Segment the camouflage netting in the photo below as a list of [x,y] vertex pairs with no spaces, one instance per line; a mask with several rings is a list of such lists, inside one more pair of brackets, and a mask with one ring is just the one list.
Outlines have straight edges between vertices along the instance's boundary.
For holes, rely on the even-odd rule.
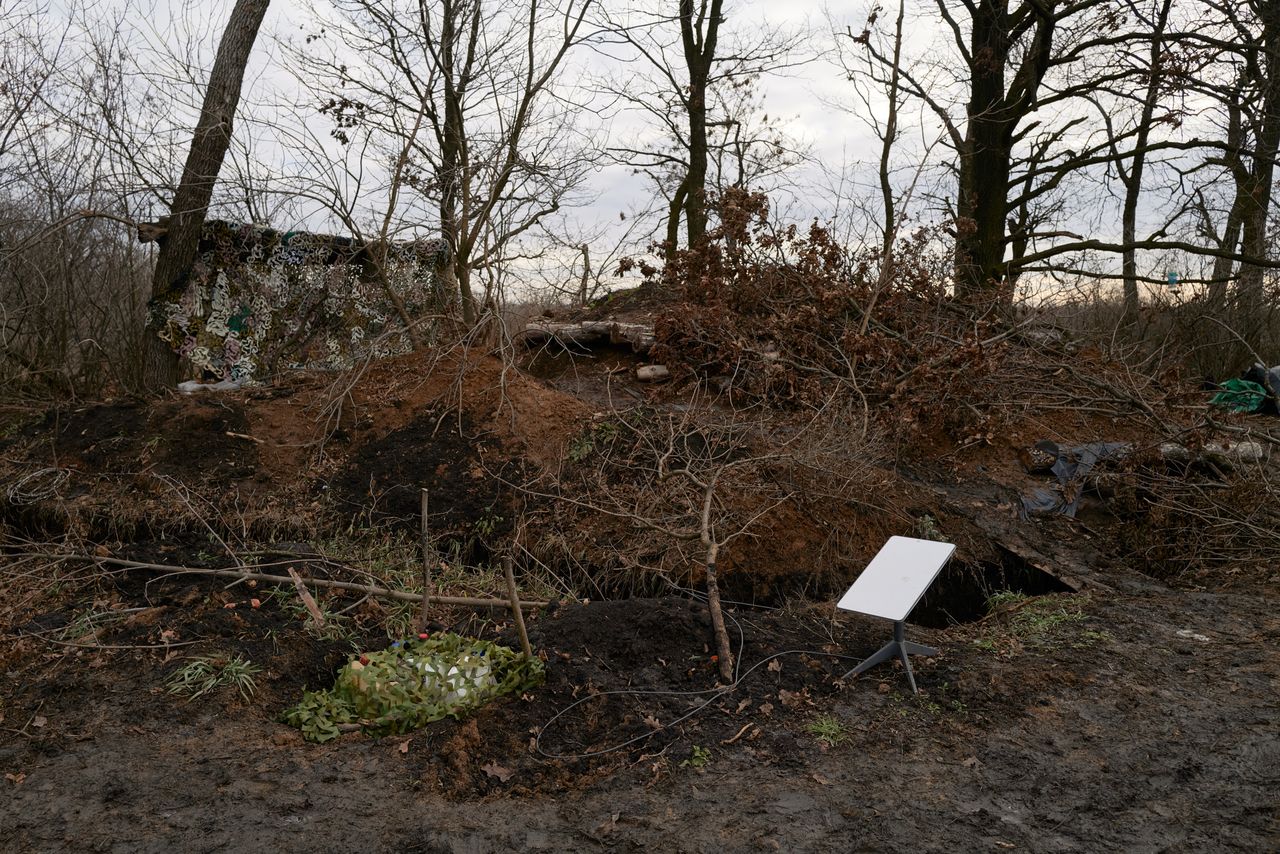
[[288,367],[347,367],[372,349],[379,357],[408,351],[410,342],[386,290],[392,287],[413,317],[440,307],[447,298],[441,288],[440,271],[448,258],[448,245],[441,239],[395,242],[386,250],[385,285],[375,260],[381,247],[348,238],[210,220],[203,224],[198,256],[186,289],[177,302],[161,301],[152,304],[161,336],[209,379],[240,381]]
[[307,741],[324,742],[337,738],[345,726],[355,726],[373,737],[408,732],[445,717],[459,718],[497,698],[530,689],[544,681],[545,669],[541,659],[529,658],[496,643],[446,633],[432,637],[395,643],[388,649],[359,656],[341,669],[331,691],[305,691],[301,702],[283,714],[282,721],[300,729]]

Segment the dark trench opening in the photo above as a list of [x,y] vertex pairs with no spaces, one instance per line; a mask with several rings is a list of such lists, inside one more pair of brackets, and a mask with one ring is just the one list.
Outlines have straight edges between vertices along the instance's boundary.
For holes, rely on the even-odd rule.
[[907,622],[931,628],[944,628],[951,625],[977,621],[988,614],[987,602],[994,594],[1006,591],[1032,596],[1056,593],[1072,593],[1076,590],[1056,577],[1032,565],[1014,553],[1002,548],[1000,561],[968,564],[953,560],[944,569],[909,616]]

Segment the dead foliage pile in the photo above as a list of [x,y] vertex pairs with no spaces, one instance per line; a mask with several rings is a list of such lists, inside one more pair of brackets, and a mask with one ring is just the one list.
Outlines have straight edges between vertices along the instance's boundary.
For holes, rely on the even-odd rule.
[[912,490],[884,466],[883,449],[865,430],[860,414],[835,410],[809,415],[731,406],[722,395],[700,387],[688,392],[677,406],[643,405],[601,413],[569,443],[566,461],[556,476],[525,487],[540,509],[530,511],[528,547],[544,561],[571,568],[593,596],[669,590],[701,583],[708,564],[716,564],[725,575],[725,587],[735,596],[767,597],[802,584],[824,588],[833,580],[847,580],[890,531],[911,523],[898,507]]
[[906,237],[888,254],[878,250],[849,252],[819,223],[805,229],[772,225],[764,197],[731,192],[718,202],[723,223],[701,245],[674,255],[662,269],[644,268],[649,288],[672,299],[656,316],[656,358],[669,366],[678,380],[720,388],[735,407],[766,407],[774,418],[839,409],[861,417],[863,437],[875,436],[884,452],[937,479],[962,471],[969,479],[990,480],[1015,494],[1037,483],[1016,461],[1020,451],[1045,438],[1065,447],[1093,442],[1127,442],[1134,450],[1119,467],[1122,489],[1090,478],[1076,486],[1095,498],[1090,523],[1105,526],[1118,556],[1157,578],[1185,580],[1219,578],[1280,560],[1280,475],[1267,460],[1251,467],[1169,465],[1157,451],[1168,442],[1185,447],[1194,458],[1205,445],[1260,441],[1268,456],[1280,442],[1280,432],[1259,419],[1213,410],[1193,370],[1195,362],[1176,340],[1161,348],[1121,349],[1116,340],[1068,332],[1050,311],[1017,305],[1005,294],[995,294],[986,306],[961,305],[948,292],[947,259],[934,236],[922,231]]
[[878,251],[851,253],[824,227],[814,222],[805,230],[792,225],[777,230],[770,222],[764,197],[732,192],[718,202],[723,222],[702,244],[677,254],[660,270],[647,269],[651,286],[676,297],[656,321],[657,357],[680,375],[709,378],[741,399],[789,408],[820,408],[837,395],[848,395],[884,426],[918,428],[939,425],[959,433],[972,418],[967,402],[976,383],[1000,366],[1007,354],[1007,323],[994,304],[978,314],[952,303],[946,293],[945,261],[933,247],[932,234],[921,230],[902,241],[889,257]]

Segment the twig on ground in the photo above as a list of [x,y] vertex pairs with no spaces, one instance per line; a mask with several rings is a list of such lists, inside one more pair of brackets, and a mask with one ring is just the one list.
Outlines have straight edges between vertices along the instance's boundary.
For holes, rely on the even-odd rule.
[[[135,569],[161,572],[176,575],[200,575],[287,584],[295,583],[291,577],[254,572],[248,567],[241,569],[215,569],[184,567],[86,555],[42,553],[29,553],[25,556],[59,560],[76,560],[99,565],[104,564],[121,567],[127,570]],[[347,590],[400,601],[419,603],[423,597],[419,594],[357,583],[300,577],[303,584],[311,587]],[[433,596],[432,601],[439,604],[475,607],[508,609],[512,605],[507,599],[449,596]],[[525,609],[539,609],[547,607],[549,603],[545,601],[521,601],[520,606]]]
[[518,630],[525,658],[533,659],[533,654],[520,606],[513,570],[513,559],[509,553],[503,557],[503,565],[511,611]]
[[307,590],[299,573],[292,567],[287,567],[287,571],[303,603],[316,625],[316,629],[323,629],[325,625],[325,619],[315,600]]

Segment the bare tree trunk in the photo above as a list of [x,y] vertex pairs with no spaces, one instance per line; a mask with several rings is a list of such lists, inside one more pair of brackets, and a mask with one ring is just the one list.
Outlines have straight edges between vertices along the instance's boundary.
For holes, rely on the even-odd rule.
[[[1247,204],[1247,190],[1249,182],[1249,172],[1243,161],[1244,140],[1243,111],[1240,98],[1245,85],[1242,78],[1224,99],[1228,115],[1228,124],[1224,162],[1235,182],[1235,193],[1222,234],[1218,242],[1224,253],[1235,253],[1240,243],[1240,232]],[[1209,288],[1210,303],[1215,311],[1225,307],[1228,294],[1228,283],[1235,267],[1235,259],[1225,254],[1215,258],[1212,276],[1213,281]]]
[[1037,91],[1050,64],[1055,20],[1052,6],[1029,2],[1018,7],[1018,19],[1035,18],[1034,34],[1006,90],[1006,78],[1014,21],[1006,0],[980,0],[968,6],[972,18],[969,77],[970,94],[965,137],[960,151],[956,220],[956,293],[963,298],[976,296],[1003,282],[1005,275],[1006,223],[1014,134],[1019,122],[1035,109]]
[[725,623],[718,585],[717,566],[718,544],[713,542],[708,544],[706,568],[706,582],[708,598],[708,608],[712,622],[717,647],[718,671],[722,679],[727,683],[731,683],[733,676],[733,655]]
[[[1261,107],[1261,122],[1256,139],[1246,208],[1242,224],[1241,254],[1251,258],[1264,259],[1267,255],[1267,221],[1272,198],[1276,157],[1280,144],[1280,2],[1263,2],[1259,13],[1263,26],[1262,47],[1259,65],[1265,77],[1264,95]],[[1237,290],[1239,298],[1247,305],[1260,307],[1263,299],[1263,267],[1246,263],[1241,266]]]
[[688,183],[687,174],[675,191],[669,204],[665,249],[666,259],[670,262],[678,249],[680,215],[684,209]]
[[589,295],[589,283],[591,272],[589,249],[589,244],[583,243],[579,247],[583,257],[583,268],[580,280],[579,305],[586,306]]
[[1135,241],[1137,209],[1141,193],[1147,148],[1155,110],[1164,76],[1161,57],[1164,51],[1164,36],[1172,0],[1163,0],[1152,33],[1149,57],[1149,73],[1146,92],[1133,149],[1133,156],[1127,175],[1121,162],[1116,163],[1126,192],[1122,216],[1122,239],[1126,247],[1122,256],[1123,292],[1123,309],[1122,322],[1127,324],[1137,321],[1139,302]]
[[177,300],[186,287],[196,258],[200,232],[217,178],[231,140],[233,119],[240,95],[245,68],[270,0],[237,0],[220,43],[206,91],[203,105],[179,186],[172,203],[166,238],[160,250],[154,275],[142,376],[144,389],[154,391],[173,386],[179,378],[179,359],[173,348],[158,336],[163,319],[158,314],[160,304]]
[[[442,234],[450,248],[451,283],[457,287],[464,324],[474,325],[477,316],[476,305],[468,273],[469,253],[462,244],[466,223],[462,211],[462,190],[465,183],[466,157],[466,134],[463,115],[463,101],[479,35],[481,9],[478,3],[470,10],[457,0],[444,0],[441,12],[440,61],[445,112],[441,151],[440,198],[439,209]],[[459,67],[458,49],[462,32],[458,25],[460,20],[468,32]]]
[[900,91],[901,57],[905,11],[905,0],[900,0],[895,29],[892,64],[889,85],[887,114],[879,166],[879,180],[883,206],[882,270],[892,267],[892,255],[898,228],[893,189],[890,173],[891,157],[897,134],[898,112]]
[[684,186],[686,192],[684,201],[687,239],[690,246],[696,245],[705,235],[707,225],[706,198],[706,183],[708,164],[707,114],[707,89],[712,65],[714,60],[723,0],[710,0],[709,10],[706,0],[701,3],[695,18],[693,0],[680,0],[679,11],[684,56],[689,76],[687,108],[690,135],[689,140],[689,164]]

